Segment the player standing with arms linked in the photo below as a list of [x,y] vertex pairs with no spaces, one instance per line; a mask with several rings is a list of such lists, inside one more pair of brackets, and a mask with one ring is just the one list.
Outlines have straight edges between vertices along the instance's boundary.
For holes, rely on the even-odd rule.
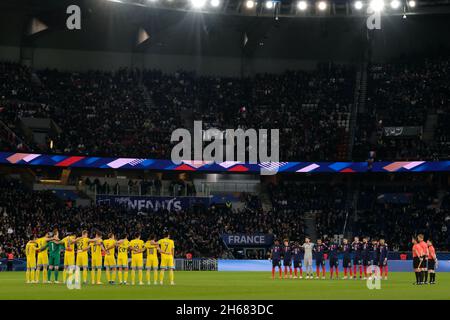
[[310,238],[306,236],[305,241],[305,242],[302,246],[302,247],[304,251],[304,263],[306,275],[306,279],[313,279],[313,264],[312,266],[313,254],[314,244],[310,242]]
[[298,274],[297,269],[299,269],[300,274],[299,278],[301,279],[303,278],[302,265],[302,261],[301,257],[302,253],[302,249],[298,242],[295,242],[293,247],[292,250],[293,259],[294,269],[294,278],[298,278]]
[[335,269],[335,278],[339,280],[339,266],[338,255],[339,247],[337,243],[333,241],[334,242],[330,242],[329,249],[329,258],[330,274],[330,278],[332,281],[333,277],[333,273]]
[[164,234],[164,238],[159,240],[158,243],[159,247],[159,251],[161,255],[161,263],[160,268],[161,266],[160,277],[160,284],[163,284],[165,269],[169,269],[169,279],[171,285],[175,285],[174,280],[174,271],[175,267],[174,262],[174,241],[170,239],[170,234],[167,230]]
[[27,267],[26,272],[26,283],[35,283],[36,258],[36,254],[38,246],[35,235],[34,234],[31,240],[27,242],[25,250],[26,254]]
[[61,243],[63,244],[65,249],[64,254],[64,263],[63,278],[63,282],[66,283],[67,276],[68,272],[74,272],[75,264],[75,242],[76,236],[69,233],[67,233],[66,237],[62,239]]
[[88,258],[89,242],[90,240],[88,236],[88,231],[83,229],[81,237],[75,239],[76,245],[77,247],[76,266],[82,270],[83,283],[87,285],[88,271]]
[[47,283],[47,270],[49,261],[48,257],[47,242],[53,239],[53,236],[52,238],[49,231],[45,236],[38,239],[36,241],[38,245],[37,270],[36,268],[36,283],[39,283],[40,274],[40,270],[42,267],[43,275],[43,283]]
[[130,248],[132,253],[131,268],[132,269],[131,274],[131,282],[133,286],[135,283],[135,273],[138,269],[139,285],[143,285],[143,252],[145,251],[144,244],[143,240],[140,239],[141,235],[137,232],[134,239],[130,241]]
[[[370,250],[370,257],[371,261],[370,262],[372,267],[377,266],[378,266],[379,262],[379,248],[378,250],[379,245],[377,240],[376,239],[372,239],[372,242]],[[372,275],[373,269],[372,271],[369,277],[373,276]]]
[[[91,283],[94,284],[102,284],[101,280],[102,264],[102,251],[106,251],[105,250],[101,236],[102,236],[100,231],[97,231],[94,239],[89,240],[91,249]],[[95,281],[95,276],[97,276],[97,281]]]
[[292,278],[292,259],[291,246],[289,245],[289,241],[288,239],[284,239],[283,244],[284,244],[282,253],[283,255],[284,276],[284,278],[287,278],[287,271],[289,267],[289,272],[290,276],[288,277]]
[[367,269],[370,264],[370,254],[371,246],[369,242],[369,238],[368,237],[364,237],[362,243],[361,254],[364,273],[364,278],[362,279],[366,280],[368,275],[367,273]]
[[116,266],[115,251],[116,243],[115,236],[113,233],[109,233],[108,238],[109,239],[104,240],[103,244],[106,252],[105,253],[104,263],[106,275],[107,280],[109,284],[115,284],[116,272]]
[[59,274],[60,258],[63,247],[62,241],[59,241],[59,232],[56,228],[53,232],[53,239],[48,242],[47,245],[49,253],[49,262],[48,279],[47,279],[50,284],[51,282],[51,274],[54,269],[54,273],[55,283],[59,283],[58,278]]
[[157,255],[158,249],[158,244],[156,241],[156,236],[152,235],[149,239],[145,244],[145,247],[147,252],[146,267],[146,276],[147,284],[150,285],[151,283],[151,272],[153,269],[154,277],[154,284],[157,285],[158,275],[158,264],[159,264]]
[[322,269],[322,279],[325,279],[325,263],[324,254],[327,249],[327,247],[324,243],[323,244],[321,239],[318,239],[316,244],[314,248],[316,265],[316,279],[320,279],[320,266]]
[[343,253],[343,263],[344,275],[343,279],[347,279],[348,269],[349,271],[349,275],[350,279],[352,278],[352,274],[351,257],[351,246],[348,242],[348,239],[344,238],[343,241],[341,248]]
[[362,261],[361,257],[362,249],[361,242],[359,241],[359,237],[354,237],[354,240],[352,244],[352,250],[354,254],[353,261],[353,269],[354,279],[356,279],[357,271],[357,266],[359,266],[359,278],[362,279]]
[[388,274],[388,247],[384,239],[381,238],[379,241],[379,260],[380,274],[380,278],[382,278],[383,276],[383,272],[384,270],[384,280],[387,280]]
[[275,277],[275,270],[277,266],[279,270],[279,276],[280,280],[282,278],[281,259],[281,253],[282,249],[278,240],[275,240],[274,244],[271,249],[270,254],[270,258],[272,261],[272,279],[276,278]]
[[123,238],[116,242],[118,249],[117,262],[119,283],[125,285],[127,284],[128,274],[128,265],[129,267],[128,260],[128,254],[130,243],[128,239],[128,235],[126,233]]

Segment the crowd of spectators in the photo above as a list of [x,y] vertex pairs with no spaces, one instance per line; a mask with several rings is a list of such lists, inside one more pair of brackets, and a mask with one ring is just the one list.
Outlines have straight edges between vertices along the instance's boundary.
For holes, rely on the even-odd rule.
[[[245,78],[213,77],[199,76],[191,72],[178,72],[167,74],[153,70],[134,70],[122,69],[115,72],[94,71],[74,73],[51,70],[33,71],[19,64],[3,62],[0,66],[0,111],[2,120],[12,132],[0,132],[2,149],[26,150],[31,149],[52,152],[95,155],[169,158],[172,144],[170,140],[171,132],[177,128],[190,126],[193,120],[203,120],[204,130],[213,127],[220,129],[275,128],[280,130],[280,144],[281,160],[328,161],[343,160],[349,155],[341,152],[349,147],[349,134],[350,118],[354,96],[355,70],[339,65],[320,65],[313,72],[291,71],[280,74],[261,74]],[[418,61],[404,61],[371,65],[368,70],[368,93],[365,109],[357,118],[353,154],[353,160],[366,160],[369,151],[375,151],[378,160],[434,160],[448,157],[450,153],[450,133],[448,128],[450,97],[450,71],[448,58],[435,58]],[[25,139],[19,121],[27,117],[51,118],[57,126],[42,143],[34,141],[28,135]],[[383,134],[386,127],[418,127],[417,133],[393,137]],[[431,129],[431,138],[423,136],[429,114],[437,114],[437,123]]]
[[448,232],[450,225],[450,211],[443,200],[439,205],[439,190],[431,186],[424,187],[423,185],[379,186],[372,185],[361,187],[358,199],[358,209],[354,219],[350,219],[349,226],[353,233],[361,235],[375,234],[388,239],[393,249],[404,251],[411,249],[410,239],[414,235],[423,233],[434,241],[435,247],[442,250],[449,250],[450,236]]
[[[274,211],[280,212],[284,212],[293,217],[287,220],[296,220],[297,216],[299,221],[307,214],[312,215],[315,222],[314,226],[316,235],[321,236],[325,235],[332,236],[342,233],[345,219],[348,211],[347,204],[347,190],[346,186],[341,184],[309,183],[290,181],[282,181],[281,183],[269,186],[269,191],[271,198]],[[303,231],[301,234],[305,235],[304,228],[299,231]],[[307,230],[307,234],[311,235],[311,230]]]
[[203,120],[205,129],[212,127],[220,129],[254,128],[259,129],[280,129],[281,158],[285,160],[334,160],[341,156],[338,152],[339,146],[348,144],[348,130],[351,105],[353,97],[354,73],[352,69],[340,66],[323,65],[313,72],[288,72],[278,75],[257,75],[251,78],[227,78],[199,76],[189,72],[179,72],[169,75],[156,71],[120,70],[113,72],[92,71],[83,73],[72,73],[53,70],[44,70],[33,73],[28,68],[5,62],[2,66],[4,70],[3,76],[8,84],[0,87],[2,120],[20,135],[20,119],[24,117],[34,117],[51,118],[57,126],[46,142],[36,145],[30,140],[28,145],[39,150],[64,153],[118,156],[129,156],[169,158],[171,150],[170,136],[174,129],[191,125],[186,120]]
[[[368,93],[367,100],[364,112],[358,115],[357,128],[353,153],[354,159],[366,159],[370,151],[375,151],[378,160],[431,160],[448,159],[450,155],[450,133],[449,129],[450,99],[450,59],[443,57],[417,60],[405,60],[382,64],[374,64],[369,68]],[[419,130],[414,133],[405,134],[390,136],[386,135],[384,129],[389,127],[415,127]],[[429,115],[437,115],[437,123],[427,122]]]

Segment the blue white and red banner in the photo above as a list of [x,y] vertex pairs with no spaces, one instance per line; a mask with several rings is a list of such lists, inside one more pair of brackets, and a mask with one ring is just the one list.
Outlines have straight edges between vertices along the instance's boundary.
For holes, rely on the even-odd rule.
[[137,158],[118,158],[87,156],[77,156],[44,154],[26,153],[0,152],[0,164],[31,166],[45,166],[79,168],[90,168],[124,170],[145,170],[168,171],[190,172],[194,171],[208,173],[227,172],[236,173],[238,172],[259,174],[263,168],[281,173],[353,173],[376,172],[446,172],[450,171],[450,161],[416,161],[374,162],[371,169],[366,162],[290,162],[262,163],[252,164],[244,162],[234,161],[226,161],[219,163],[204,161],[196,161],[188,160],[184,161],[180,164],[176,164],[170,160]]

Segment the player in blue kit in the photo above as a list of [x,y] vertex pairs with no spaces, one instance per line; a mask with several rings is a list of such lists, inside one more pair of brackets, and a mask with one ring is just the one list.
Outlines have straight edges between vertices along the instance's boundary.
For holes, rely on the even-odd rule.
[[[371,266],[378,266],[378,260],[379,262],[378,256],[379,252],[378,251],[378,241],[374,239],[372,239],[372,243],[371,245],[370,252]],[[371,274],[368,276],[371,277],[372,275],[372,271]]]
[[282,249],[284,272],[284,278],[287,278],[287,271],[289,267],[289,277],[292,278],[292,249],[289,243],[289,241],[288,239],[284,239],[283,243],[284,245]]
[[293,262],[294,266],[294,278],[295,278],[299,277],[298,276],[297,268],[298,270],[299,268],[300,274],[299,278],[302,279],[303,278],[302,265],[302,256],[303,252],[302,247],[298,244],[300,243],[295,242],[292,249]]
[[325,263],[324,254],[327,249],[328,249],[326,245],[324,243],[323,244],[321,239],[318,239],[317,242],[316,246],[314,248],[316,264],[316,279],[319,279],[320,275],[320,266],[322,269],[322,279],[325,279]]
[[357,266],[359,266],[359,274],[360,274],[359,278],[362,279],[362,257],[361,259],[362,253],[362,245],[360,241],[359,242],[359,237],[354,237],[354,240],[352,244],[352,250],[354,255],[353,258],[353,275],[355,280],[356,278],[357,270]]
[[371,263],[370,258],[371,244],[369,243],[369,239],[368,237],[364,237],[363,239],[361,252],[362,254],[362,260],[364,271],[364,279],[367,279],[368,273],[367,275],[367,271],[368,265],[369,267]]
[[351,246],[348,242],[348,239],[344,238],[341,246],[341,250],[343,254],[343,263],[344,275],[343,279],[347,279],[347,276],[349,270],[350,279],[351,278],[352,278],[351,256]]
[[384,280],[387,280],[388,272],[388,247],[384,239],[380,239],[379,242],[379,250],[378,248],[379,256],[379,260],[380,276],[382,279],[383,275],[383,271],[384,273]]
[[329,257],[330,275],[330,279],[333,279],[333,273],[335,269],[335,274],[336,279],[339,279],[339,263],[338,256],[339,246],[338,244],[334,242],[330,242],[329,247],[329,252],[328,250]]
[[282,271],[280,262],[281,260],[281,256],[282,248],[278,240],[275,240],[274,244],[271,249],[270,256],[271,261],[272,259],[272,279],[276,278],[275,277],[275,272],[277,266],[279,269],[279,277],[281,280],[282,276]]

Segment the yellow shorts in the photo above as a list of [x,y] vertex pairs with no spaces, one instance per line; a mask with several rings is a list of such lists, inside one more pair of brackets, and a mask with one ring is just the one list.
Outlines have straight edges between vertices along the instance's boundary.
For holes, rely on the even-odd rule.
[[81,254],[77,254],[76,259],[76,266],[81,267],[88,267],[88,257],[87,253],[85,254],[83,253],[79,253]]
[[119,255],[117,261],[117,266],[120,267],[124,268],[128,268],[128,256],[123,256]]
[[71,266],[75,265],[75,255],[73,254],[65,254],[64,257],[64,266]]
[[167,268],[173,269],[175,268],[174,263],[174,261],[173,256],[169,255],[162,254],[161,257],[161,263],[160,267],[162,268],[169,269]]
[[101,269],[102,265],[102,258],[101,256],[99,257],[92,257],[91,262],[91,267],[98,267],[96,268],[100,267]]
[[116,267],[116,261],[114,256],[105,256],[104,261],[104,265],[105,267],[114,268]]
[[37,264],[39,266],[45,265],[48,265],[49,261],[47,252],[43,253],[39,253],[38,255]]
[[143,267],[143,256],[141,255],[132,255],[131,268],[135,268],[142,269]]
[[35,269],[36,267],[36,258],[34,257],[32,258],[27,258],[27,269]]
[[152,257],[154,258],[147,258],[146,263],[146,269],[152,269],[150,268],[157,269],[158,267],[158,258],[156,257]]

